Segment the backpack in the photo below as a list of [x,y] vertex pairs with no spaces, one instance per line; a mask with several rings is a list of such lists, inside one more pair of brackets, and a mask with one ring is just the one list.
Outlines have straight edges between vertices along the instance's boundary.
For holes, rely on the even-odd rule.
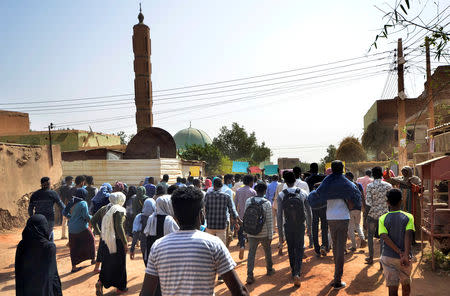
[[252,235],[256,235],[261,232],[266,219],[264,210],[262,205],[267,201],[263,199],[257,203],[254,197],[252,197],[250,205],[246,208],[243,219],[243,228],[246,233]]
[[298,187],[294,193],[288,191],[287,189],[283,190],[284,196],[282,202],[282,209],[284,214],[285,220],[285,227],[289,231],[295,231],[300,229],[304,224],[305,220],[304,203],[300,196],[300,189]]

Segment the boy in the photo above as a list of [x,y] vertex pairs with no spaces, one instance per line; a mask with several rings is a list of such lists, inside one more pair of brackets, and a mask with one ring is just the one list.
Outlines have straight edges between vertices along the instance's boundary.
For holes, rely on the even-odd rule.
[[260,232],[256,234],[247,234],[249,244],[249,248],[247,268],[247,284],[251,284],[255,281],[253,273],[256,250],[259,243],[263,246],[265,255],[267,275],[272,275],[276,272],[273,268],[271,249],[271,243],[273,235],[272,226],[272,208],[271,203],[268,199],[264,198],[267,188],[265,183],[260,182],[254,187],[257,194],[255,197],[248,198],[245,205],[246,211],[252,203],[261,205],[264,213],[264,223]]
[[302,262],[304,251],[304,239],[305,231],[306,209],[305,202],[307,195],[305,191],[295,186],[296,180],[295,176],[293,172],[287,172],[284,176],[287,188],[280,192],[277,200],[278,206],[277,219],[279,238],[279,249],[282,250],[283,238],[283,215],[285,220],[284,231],[288,247],[288,252],[291,270],[294,281],[294,285],[298,287],[300,286],[300,275]]
[[204,232],[199,231],[202,218],[203,194],[196,188],[186,187],[176,189],[171,197],[175,218],[179,222],[180,230],[167,235],[155,242],[151,249],[142,290],[140,296],[153,295],[159,281],[163,295],[213,295],[215,274],[221,274],[232,295],[240,295],[245,296],[249,295],[247,289],[241,282],[234,269],[236,265],[225,245],[220,239]]
[[415,231],[414,224],[414,219],[411,214],[401,211],[402,194],[399,189],[390,189],[386,195],[390,211],[379,218],[379,234],[383,242],[382,254],[380,260],[382,264],[387,286],[389,289],[389,296],[394,296],[398,295],[398,288],[400,282],[402,285],[402,295],[406,296],[410,295],[410,276],[412,267],[410,261],[412,238],[413,232]]

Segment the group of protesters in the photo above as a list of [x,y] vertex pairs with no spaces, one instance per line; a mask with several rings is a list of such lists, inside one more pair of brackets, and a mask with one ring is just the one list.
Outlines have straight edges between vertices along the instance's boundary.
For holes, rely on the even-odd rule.
[[[31,196],[28,210],[30,217],[22,234],[23,238],[16,249],[16,295],[62,295],[61,283],[58,274],[53,229],[55,222],[55,204],[63,214],[61,239],[66,239],[68,234],[72,272],[80,270],[77,264],[90,259],[94,272],[100,274],[96,286],[96,295],[103,295],[103,288],[115,287],[117,294],[127,293],[126,253],[134,260],[136,248],[140,248],[146,272],[141,295],[214,295],[214,281],[225,282],[232,295],[249,295],[248,291],[235,272],[236,265],[228,249],[233,238],[238,237],[239,259],[243,260],[248,243],[246,285],[255,283],[254,270],[256,251],[260,243],[264,250],[267,276],[271,276],[276,272],[273,266],[271,246],[274,234],[278,234],[278,254],[282,257],[286,246],[294,285],[300,287],[302,264],[306,248],[313,248],[317,258],[327,256],[331,249],[336,267],[331,285],[337,290],[347,287],[342,280],[345,254],[356,251],[358,246],[355,234],[359,237],[359,248],[369,247],[365,264],[374,264],[374,238],[380,238],[380,266],[383,270],[390,295],[396,295],[400,283],[405,296],[410,294],[411,246],[414,242],[414,218],[411,214],[412,188],[420,185],[420,179],[413,175],[411,167],[402,168],[402,177],[395,177],[389,169],[374,167],[355,181],[352,172],[345,172],[342,161],[333,161],[325,174],[320,174],[317,163],[311,163],[309,171],[303,173],[299,166],[272,176],[230,174],[206,178],[178,177],[174,185],[169,185],[169,176],[165,174],[157,185],[154,177],[147,177],[134,187],[118,181],[113,184],[105,183],[96,189],[92,176],[67,176],[58,191],[52,191],[48,176],[41,179],[41,188]],[[99,242],[96,248],[94,235],[99,235]],[[347,249],[348,237],[352,246]]]

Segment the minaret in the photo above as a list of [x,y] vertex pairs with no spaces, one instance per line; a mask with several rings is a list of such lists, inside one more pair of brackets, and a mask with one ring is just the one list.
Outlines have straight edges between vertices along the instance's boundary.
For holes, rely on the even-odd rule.
[[136,116],[137,132],[149,127],[153,127],[152,103],[153,105],[152,94],[151,69],[151,60],[150,62],[151,49],[150,30],[148,26],[143,23],[144,17],[140,6],[140,12],[138,16],[139,23],[133,27],[133,42],[134,62],[135,82],[134,80],[135,92]]

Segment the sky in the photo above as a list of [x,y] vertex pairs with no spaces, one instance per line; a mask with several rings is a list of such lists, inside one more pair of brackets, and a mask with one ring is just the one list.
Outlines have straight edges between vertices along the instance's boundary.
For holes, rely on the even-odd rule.
[[[423,91],[424,73],[419,67],[424,65],[424,57],[419,48],[422,32],[401,32],[379,42],[377,49],[368,50],[383,22],[381,13],[374,5],[386,8],[386,1],[371,1],[349,0],[345,1],[251,0],[242,1],[194,0],[141,1],[144,21],[150,28],[153,94],[154,98],[154,126],[164,128],[172,134],[190,126],[204,130],[212,138],[218,135],[220,128],[235,122],[256,133],[259,142],[263,142],[273,150],[272,162],[279,157],[297,157],[306,162],[319,161],[326,153],[326,147],[331,144],[336,145],[346,136],[361,137],[363,130],[363,117],[375,100],[394,96],[396,73],[392,72],[393,49],[397,47],[397,38],[402,37],[410,47],[405,50],[411,59],[405,76],[406,92],[409,97],[415,97]],[[0,1],[0,109],[29,112],[32,130],[42,130],[52,123],[58,128],[92,129],[98,132],[111,133],[121,131],[135,134],[134,80],[132,42],[133,27],[138,21],[139,1],[14,1]],[[428,4],[422,15],[425,23],[436,16],[437,7],[430,1],[421,1]],[[241,79],[237,81],[199,87],[170,90],[176,88],[227,81]],[[440,1],[439,12],[445,9],[445,1]],[[261,75],[267,75],[258,78],[242,79]],[[440,16],[450,15],[450,9]],[[412,12],[422,8],[413,6]]]

